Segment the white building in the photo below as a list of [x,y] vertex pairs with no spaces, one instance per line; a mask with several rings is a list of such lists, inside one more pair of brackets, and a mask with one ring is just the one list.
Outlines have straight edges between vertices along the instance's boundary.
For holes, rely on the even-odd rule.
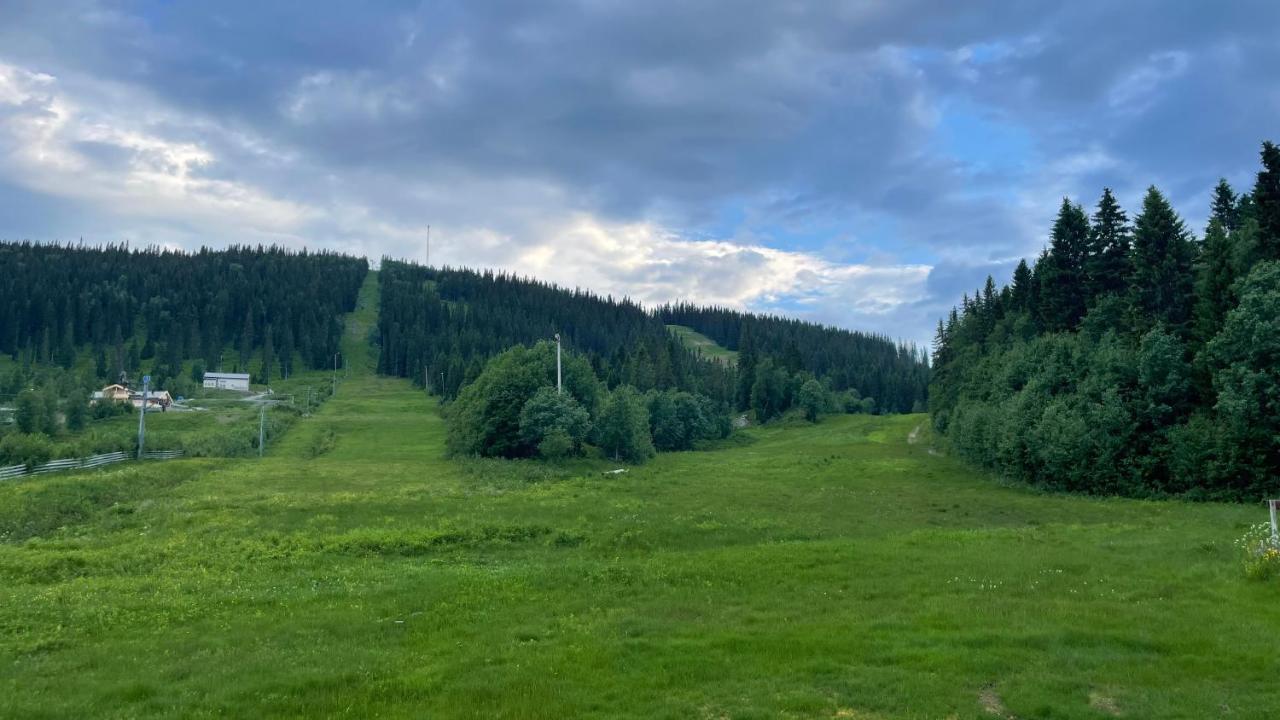
[[234,390],[246,392],[250,390],[250,375],[246,373],[235,373],[205,372],[203,379],[203,387]]

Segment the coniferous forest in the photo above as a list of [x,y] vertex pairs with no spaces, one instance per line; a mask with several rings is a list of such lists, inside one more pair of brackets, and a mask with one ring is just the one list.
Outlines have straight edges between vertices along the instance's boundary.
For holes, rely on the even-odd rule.
[[183,360],[200,359],[208,369],[247,370],[252,356],[262,349],[277,360],[286,374],[297,357],[315,369],[329,365],[340,340],[339,316],[353,309],[357,292],[368,267],[364,258],[275,248],[231,247],[225,250],[204,249],[194,253],[150,248],[136,251],[123,246],[87,247],[53,244],[7,243],[0,248],[0,351],[28,364],[73,365],[79,352],[90,350],[100,379],[117,379],[122,372],[132,375],[145,366],[160,378],[179,376]]
[[1280,147],[1264,142],[1255,184],[1239,193],[1224,180],[1216,186],[1204,235],[1198,239],[1158,189],[1150,187],[1132,219],[1107,189],[1091,212],[1065,199],[1052,226],[1050,244],[1034,264],[1019,263],[1010,284],[997,289],[992,279],[938,323],[929,404],[934,425],[961,456],[1009,477],[1055,489],[1105,494],[1185,496],[1195,498],[1254,499],[1280,492]]
[[624,383],[643,391],[654,389],[679,389],[697,392],[723,403],[733,398],[733,371],[717,363],[699,359],[668,333],[661,321],[633,302],[598,296],[581,290],[568,291],[554,286],[501,273],[432,268],[384,259],[379,274],[381,289],[379,372],[409,378],[452,400],[463,385],[478,377],[486,360],[515,345],[531,345],[560,333],[564,346],[584,355],[593,370],[610,388]]
[[[586,357],[596,375],[610,388],[626,384],[640,391],[675,389],[698,393],[740,409],[751,409],[763,402],[779,412],[797,404],[799,387],[808,377],[823,381],[828,392],[854,391],[855,396],[872,399],[876,409],[894,413],[924,410],[929,376],[927,357],[914,349],[882,338],[794,320],[685,305],[665,306],[652,313],[630,301],[609,298],[498,273],[431,268],[385,259],[381,268],[380,371],[428,383],[450,399],[479,374],[485,360],[514,345],[550,339],[559,331],[566,346]],[[666,323],[687,325],[740,354],[737,368],[699,357],[668,332]],[[764,420],[778,413],[764,411]]]
[[783,368],[792,374],[805,372],[826,381],[835,392],[851,390],[876,402],[878,410],[897,413],[922,412],[926,403],[930,372],[926,353],[913,345],[896,343],[885,337],[820,325],[796,319],[740,312],[718,307],[703,307],[686,304],[660,306],[657,313],[665,323],[689,326],[726,347],[738,352],[739,382],[736,397],[741,408],[749,406],[752,387],[762,363]]

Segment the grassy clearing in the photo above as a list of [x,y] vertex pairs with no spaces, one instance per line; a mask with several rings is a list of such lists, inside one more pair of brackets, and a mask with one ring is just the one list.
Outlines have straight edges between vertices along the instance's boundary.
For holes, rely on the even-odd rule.
[[685,345],[701,353],[704,357],[730,365],[737,364],[737,352],[723,347],[711,339],[689,327],[680,325],[668,324],[667,328],[673,334]]
[[599,461],[558,467],[518,462],[454,462],[443,457],[444,427],[433,402],[404,381],[373,377],[353,362],[352,376],[316,415],[299,423],[264,459],[133,464],[87,475],[40,478],[0,487],[0,717],[277,717],[990,718],[1222,717],[1260,718],[1276,716],[1277,586],[1243,580],[1230,542],[1263,511],[1255,507],[1066,497],[1000,486],[907,438],[924,417],[839,416],[816,426],[752,428],[751,443],[710,452],[669,454],[619,476],[602,476]]

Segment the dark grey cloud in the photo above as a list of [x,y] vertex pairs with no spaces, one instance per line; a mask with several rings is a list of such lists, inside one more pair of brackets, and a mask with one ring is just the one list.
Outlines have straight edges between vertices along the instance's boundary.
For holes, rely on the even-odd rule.
[[[1260,139],[1274,132],[1280,89],[1271,69],[1280,64],[1280,5],[1271,2],[1199,3],[901,3],[527,2],[203,3],[12,0],[0,6],[0,64],[54,77],[49,90],[73,99],[81,131],[64,149],[99,178],[96,209],[79,206],[85,233],[132,231],[194,243],[210,218],[241,207],[247,219],[230,231],[273,239],[422,257],[420,233],[428,222],[468,241],[456,261],[505,263],[545,244],[580,213],[614,224],[649,222],[690,238],[715,237],[851,262],[933,265],[920,297],[887,314],[850,313],[847,324],[873,323],[923,338],[933,316],[965,290],[1038,250],[1058,200],[1064,193],[1090,206],[1105,184],[1133,205],[1147,183],[1160,183],[1193,221],[1202,216],[1208,190],[1219,175],[1247,183]],[[175,209],[183,192],[205,196],[206,214],[180,218],[107,201],[110,174],[129,170]],[[618,268],[606,293],[653,285],[679,292],[673,268]],[[34,112],[57,113],[39,94],[15,111],[0,94],[0,123],[27,122],[0,143],[33,142]],[[24,185],[8,173],[10,198],[49,191]],[[209,161],[173,149],[197,147]],[[99,132],[100,127],[125,127],[131,134]]]

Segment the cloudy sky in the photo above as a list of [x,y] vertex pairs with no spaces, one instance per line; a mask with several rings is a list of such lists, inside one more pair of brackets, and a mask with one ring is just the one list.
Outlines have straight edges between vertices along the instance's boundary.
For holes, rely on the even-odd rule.
[[683,299],[783,313],[924,342],[937,316],[991,273],[1004,280],[1018,258],[1038,253],[1061,196],[1092,205],[1103,186],[1112,186],[1131,210],[1148,184],[1160,185],[1197,229],[1203,222],[1209,189],[1220,175],[1243,187],[1250,184],[1262,138],[1280,139],[1280,2],[1122,2],[731,2],[602,0],[567,2],[96,2],[92,0],[5,0],[0,3],[0,238],[182,246],[275,243],[426,260],[429,224],[432,264],[496,267],[649,302]]

